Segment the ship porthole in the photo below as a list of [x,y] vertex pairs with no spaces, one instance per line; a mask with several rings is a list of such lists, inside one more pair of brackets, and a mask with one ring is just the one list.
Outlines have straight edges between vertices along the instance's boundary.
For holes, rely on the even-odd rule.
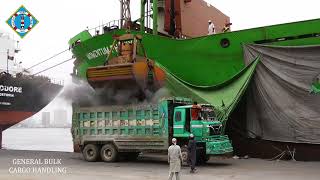
[[226,48],[230,46],[230,41],[226,38],[222,38],[224,39],[221,39],[220,43],[221,47]]

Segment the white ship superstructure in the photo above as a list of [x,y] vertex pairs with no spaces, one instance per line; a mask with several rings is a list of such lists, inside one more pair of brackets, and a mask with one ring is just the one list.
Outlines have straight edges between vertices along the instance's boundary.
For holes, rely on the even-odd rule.
[[19,49],[17,41],[15,41],[12,34],[4,33],[5,32],[0,32],[0,73],[3,72],[7,72],[10,74],[15,75],[15,74],[23,71],[23,69],[21,65],[21,61],[17,60],[15,55],[19,50]]

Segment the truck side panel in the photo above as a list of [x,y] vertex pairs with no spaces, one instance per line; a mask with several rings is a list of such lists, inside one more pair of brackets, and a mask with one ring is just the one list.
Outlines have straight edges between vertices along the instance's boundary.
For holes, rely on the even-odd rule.
[[145,105],[133,106],[119,106],[87,108],[76,108],[76,114],[79,125],[79,129],[80,145],[84,145],[90,143],[103,144],[107,142],[112,142],[115,144],[119,151],[133,151],[156,150],[166,150],[168,147],[168,131],[165,127],[167,124],[167,118],[160,116],[163,112],[159,112],[159,108],[157,105],[143,104]]

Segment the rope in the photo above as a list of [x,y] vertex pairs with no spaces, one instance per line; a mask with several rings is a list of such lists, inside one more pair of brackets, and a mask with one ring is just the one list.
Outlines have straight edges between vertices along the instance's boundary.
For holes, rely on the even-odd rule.
[[34,74],[32,75],[36,75],[51,69],[65,63],[73,59],[74,58],[70,58],[66,60],[59,63],[55,65],[45,69]]
[[56,54],[52,56],[51,57],[44,60],[26,69],[27,70],[28,70],[37,66],[45,62],[46,62],[51,59],[69,50],[69,48],[65,50],[63,50],[63,51]]

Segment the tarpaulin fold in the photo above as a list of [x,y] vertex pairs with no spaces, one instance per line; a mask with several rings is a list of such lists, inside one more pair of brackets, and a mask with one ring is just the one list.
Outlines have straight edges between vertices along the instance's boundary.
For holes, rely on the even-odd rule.
[[185,82],[178,77],[163,66],[158,64],[161,68],[165,70],[166,74],[166,87],[170,89],[172,94],[176,96],[182,96],[189,97],[202,103],[207,103],[211,104],[218,109],[220,113],[218,118],[225,124],[230,114],[240,100],[241,97],[245,91],[253,74],[253,73],[258,62],[258,58],[254,58],[251,63],[240,72],[228,81],[222,85],[218,86],[200,86],[190,84]]
[[255,57],[260,57],[260,62],[257,66],[253,81],[249,86],[247,100],[247,129],[254,134],[266,140],[301,143],[307,143],[320,144],[320,95],[315,92],[314,82],[320,74],[320,46],[307,46],[285,47],[262,45],[244,45],[244,55],[245,63],[250,64]]

